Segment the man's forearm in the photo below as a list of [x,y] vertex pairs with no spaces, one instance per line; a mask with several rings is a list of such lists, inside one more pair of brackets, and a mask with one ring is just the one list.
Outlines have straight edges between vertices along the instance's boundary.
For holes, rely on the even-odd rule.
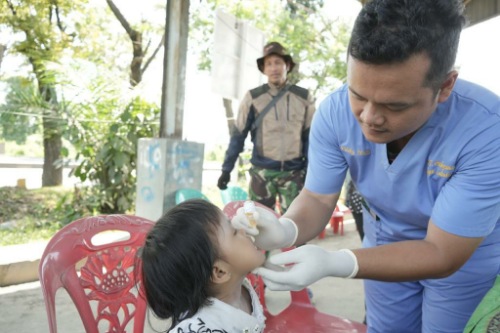
[[326,195],[317,195],[305,189],[304,188],[292,203],[284,216],[294,221],[297,225],[299,234],[295,245],[303,244],[314,238],[323,230],[330,219],[338,199],[338,194]]
[[352,250],[358,259],[359,270],[356,278],[361,278],[378,280],[383,281],[408,281],[433,278],[444,278],[454,273],[471,256],[465,253],[461,262],[457,264],[457,260],[452,259],[447,253],[431,242],[424,240],[413,240],[411,241],[402,241],[370,248]]

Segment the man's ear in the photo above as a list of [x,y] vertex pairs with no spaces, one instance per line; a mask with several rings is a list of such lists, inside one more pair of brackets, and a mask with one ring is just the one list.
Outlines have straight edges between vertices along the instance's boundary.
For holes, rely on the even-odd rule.
[[437,102],[440,103],[446,101],[450,95],[453,89],[456,82],[458,76],[458,72],[456,70],[452,70],[447,76],[446,80],[441,84],[438,94],[437,98]]
[[231,277],[230,267],[229,264],[224,261],[220,260],[216,260],[213,266],[212,271],[212,283],[217,284],[221,284],[227,282]]

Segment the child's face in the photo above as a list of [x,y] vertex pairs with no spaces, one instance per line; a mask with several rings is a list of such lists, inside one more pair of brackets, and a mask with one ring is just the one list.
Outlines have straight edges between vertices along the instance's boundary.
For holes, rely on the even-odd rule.
[[256,247],[250,237],[246,234],[244,230],[238,230],[233,227],[227,217],[223,214],[221,214],[220,226],[217,233],[219,245],[219,249],[221,253],[221,259],[230,264],[235,272],[245,275],[263,264],[265,260],[265,256],[264,252]]

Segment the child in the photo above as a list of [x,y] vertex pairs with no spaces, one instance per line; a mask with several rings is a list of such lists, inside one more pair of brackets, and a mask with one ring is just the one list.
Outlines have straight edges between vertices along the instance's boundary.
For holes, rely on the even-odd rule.
[[235,230],[228,219],[219,208],[205,200],[189,200],[178,205],[167,212],[156,224],[147,236],[142,253],[142,270],[143,284],[148,304],[159,318],[173,320],[169,332],[181,333],[186,332],[263,332],[265,319],[258,297],[246,277],[249,272],[262,265],[265,259],[264,253],[256,248],[252,241],[243,230]]

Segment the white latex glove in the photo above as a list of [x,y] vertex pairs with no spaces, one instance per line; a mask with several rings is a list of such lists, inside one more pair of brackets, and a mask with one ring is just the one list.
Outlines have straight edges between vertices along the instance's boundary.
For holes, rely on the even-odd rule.
[[255,240],[255,245],[262,250],[268,250],[284,248],[292,246],[295,242],[297,238],[298,230],[296,224],[290,219],[282,217],[278,219],[275,213],[267,209],[256,206],[256,210],[253,214],[254,218],[257,223],[257,228],[252,228],[244,211],[243,207],[239,208],[236,214],[231,221],[232,225],[237,229],[244,229],[246,233],[253,236]]
[[292,266],[280,266],[285,269],[271,269],[263,267],[258,268],[253,272],[262,277],[267,287],[271,290],[300,290],[323,278],[328,276],[350,278],[355,277],[358,272],[357,258],[352,251],[345,249],[337,251],[327,251],[320,247],[315,245],[305,245],[295,249],[277,254],[270,257],[269,261],[271,265],[294,265]]

